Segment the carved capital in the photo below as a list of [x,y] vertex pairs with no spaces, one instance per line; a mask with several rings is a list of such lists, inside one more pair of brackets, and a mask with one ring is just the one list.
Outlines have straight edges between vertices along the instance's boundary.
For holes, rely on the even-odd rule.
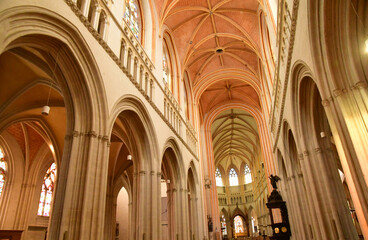
[[329,99],[326,99],[322,100],[321,104],[322,102],[322,106],[327,107],[328,106],[330,102]]
[[361,81],[357,82],[354,86],[354,88],[358,89],[362,89],[367,88],[368,84],[364,81]]
[[321,153],[322,151],[322,149],[320,148],[315,148],[314,151],[316,153]]
[[97,138],[98,136],[98,135],[95,131],[91,130],[93,131],[89,131],[86,135],[89,137]]
[[80,132],[76,131],[73,131],[72,136],[75,137],[79,137],[80,136]]

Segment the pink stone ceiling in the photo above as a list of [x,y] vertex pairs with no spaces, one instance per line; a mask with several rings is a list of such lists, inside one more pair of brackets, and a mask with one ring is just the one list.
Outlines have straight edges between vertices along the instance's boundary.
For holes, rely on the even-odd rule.
[[[171,31],[173,40],[178,49],[179,64],[182,69],[187,71],[192,82],[192,86],[196,86],[203,79],[209,74],[222,69],[235,69],[250,73],[258,82],[259,62],[259,25],[257,12],[259,7],[259,2],[256,0],[187,0],[169,1],[156,0],[156,4],[162,25],[166,25]],[[258,96],[254,90],[245,82],[234,81],[230,73],[228,79],[224,79],[213,85],[208,85],[208,89],[200,93],[202,96],[196,96],[199,101],[203,113],[205,113],[215,106],[221,104],[231,101],[239,101],[260,108]],[[221,88],[221,90],[212,90],[215,88]]]

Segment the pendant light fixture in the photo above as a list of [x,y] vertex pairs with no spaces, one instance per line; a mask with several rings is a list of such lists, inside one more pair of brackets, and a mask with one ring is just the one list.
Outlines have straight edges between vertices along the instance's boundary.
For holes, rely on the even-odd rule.
[[[42,108],[42,112],[41,113],[46,116],[49,115],[50,109],[49,103],[51,92],[52,84],[53,84],[51,80],[50,79],[50,83],[48,95],[46,105],[45,104]],[[54,67],[52,71],[52,79],[55,79],[55,72],[57,64],[59,53],[58,51],[56,58]]]

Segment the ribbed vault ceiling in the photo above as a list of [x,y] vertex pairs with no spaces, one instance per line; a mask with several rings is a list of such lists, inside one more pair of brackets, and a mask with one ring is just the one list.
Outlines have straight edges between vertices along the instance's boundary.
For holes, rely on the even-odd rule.
[[[208,113],[220,108],[225,104],[240,104],[252,109],[262,110],[260,102],[260,70],[262,60],[259,53],[260,43],[259,17],[258,12],[262,7],[263,1],[258,0],[155,0],[157,9],[161,22],[161,29],[167,27],[177,50],[178,63],[182,71],[187,71],[190,78],[195,100],[198,104],[201,119],[205,119]],[[256,120],[243,110],[232,109],[221,113],[213,123],[211,128],[213,141],[215,164],[221,164],[225,168],[232,163],[238,165],[245,162],[251,165],[255,155],[259,139]]]
[[215,165],[217,166],[221,165],[226,170],[230,165],[234,165],[239,168],[243,162],[251,166],[254,159],[259,152],[259,136],[255,119],[245,111],[237,109],[231,109],[223,112],[214,120],[211,129],[214,153]]
[[186,69],[195,85],[201,77],[215,70],[223,68],[239,68],[249,72],[255,76],[258,76],[259,36],[259,28],[257,14],[259,3],[257,0],[172,0],[163,1],[156,0],[162,24],[167,25],[171,31],[176,45],[178,48],[178,53],[182,69]]

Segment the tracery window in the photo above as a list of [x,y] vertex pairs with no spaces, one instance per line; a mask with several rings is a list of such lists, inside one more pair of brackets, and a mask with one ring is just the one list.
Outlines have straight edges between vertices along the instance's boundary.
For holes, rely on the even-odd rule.
[[125,8],[124,19],[133,33],[137,39],[140,39],[141,33],[141,16],[140,11],[139,4],[137,0],[126,0]]
[[44,181],[42,185],[42,189],[39,204],[38,212],[38,216],[50,216],[50,213],[52,198],[55,185],[56,173],[56,165],[54,162],[47,171],[45,177],[44,176]]
[[231,168],[229,174],[229,178],[230,186],[235,186],[239,185],[238,180],[238,176],[234,168]]
[[223,236],[227,236],[227,235],[226,220],[224,214],[222,214],[221,219],[221,227]]
[[4,154],[2,149],[0,147],[0,197],[5,186],[5,182],[7,173],[7,165],[6,163]]
[[172,71],[171,64],[171,60],[169,56],[167,45],[165,40],[164,39],[163,48],[163,55],[162,59],[163,71],[163,80],[164,82],[168,87],[172,92],[172,76],[171,78]]
[[252,182],[252,178],[250,169],[248,165],[246,163],[244,172],[245,178],[245,184],[248,184]]
[[189,81],[188,74],[185,70],[184,75],[183,87],[184,93],[184,112],[187,120],[189,120],[190,119],[189,108],[188,95],[189,97],[188,92],[186,86],[186,85]]
[[243,233],[244,231],[243,222],[241,217],[240,216],[236,216],[234,219],[235,232],[238,233]]
[[217,167],[216,170],[215,174],[216,180],[216,185],[219,186],[223,186],[222,180],[221,173]]

